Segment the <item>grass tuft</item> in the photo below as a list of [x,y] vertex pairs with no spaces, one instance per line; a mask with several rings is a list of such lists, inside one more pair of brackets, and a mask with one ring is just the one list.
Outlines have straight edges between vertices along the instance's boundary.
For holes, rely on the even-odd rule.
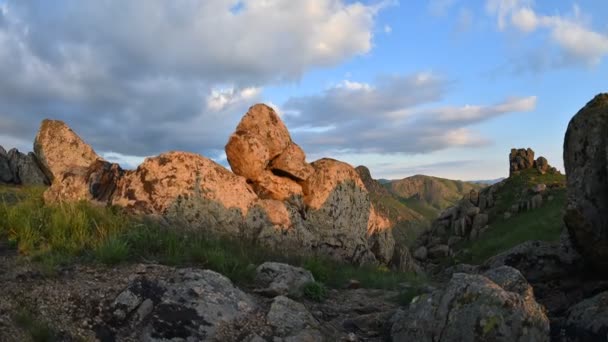
[[322,302],[328,297],[327,289],[323,283],[319,282],[309,282],[303,286],[303,292],[305,297],[311,300],[318,302]]

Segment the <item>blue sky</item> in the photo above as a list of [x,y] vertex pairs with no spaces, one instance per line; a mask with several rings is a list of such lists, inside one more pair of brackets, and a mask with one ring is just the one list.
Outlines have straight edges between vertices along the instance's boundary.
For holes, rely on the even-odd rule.
[[131,168],[145,156],[176,149],[198,152],[225,164],[222,148],[247,107],[257,102],[269,103],[279,111],[296,141],[306,150],[309,161],[328,156],[356,165],[366,164],[375,178],[400,178],[419,173],[457,179],[490,179],[508,175],[507,155],[511,147],[530,147],[561,169],[563,136],[570,118],[597,93],[606,92],[608,45],[608,1],[491,0],[371,1],[312,0],[295,2],[286,0],[132,1],[83,2],[71,0],[53,2],[0,0],[0,129],[0,145],[29,150],[40,119],[51,116],[66,121],[103,156]]

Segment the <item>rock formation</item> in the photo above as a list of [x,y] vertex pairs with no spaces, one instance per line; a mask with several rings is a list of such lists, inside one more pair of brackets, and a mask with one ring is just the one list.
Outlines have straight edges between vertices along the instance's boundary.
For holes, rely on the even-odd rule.
[[[147,159],[136,170],[126,171],[104,160],[62,121],[43,120],[34,145],[44,172],[53,183],[44,195],[47,202],[85,200],[124,207],[133,213],[157,216],[190,230],[205,231],[240,239],[245,238],[279,250],[296,250],[322,254],[339,260],[357,263],[390,262],[393,258],[395,244],[391,230],[391,222],[374,208],[364,184],[352,166],[334,159],[322,159],[309,164],[302,149],[292,141],[287,129],[276,113],[268,106],[260,104],[250,108],[230,137],[226,147],[226,153],[233,172],[202,156],[183,152],[171,152]],[[3,158],[0,153],[0,171]]]
[[24,154],[13,148],[7,152],[1,145],[0,148],[0,184],[16,184],[42,186],[49,184],[49,180],[40,167],[38,157],[33,153]]
[[567,210],[564,220],[574,244],[588,262],[602,272],[608,272],[608,165],[607,161],[608,127],[608,94],[600,94],[584,106],[570,121],[564,140],[564,161],[567,177],[568,195]]
[[474,275],[462,273],[455,273],[445,289],[437,290],[429,295],[424,295],[414,298],[407,309],[396,314],[391,332],[392,341],[506,341],[549,341],[549,322],[541,305],[536,302],[532,289],[520,272],[510,267],[504,267],[497,270],[492,270],[482,275]]
[[534,159],[535,152],[530,148],[525,149],[521,148],[519,149],[513,148],[510,153],[509,160],[510,167],[509,174],[511,176],[525,170],[535,168],[540,174],[544,174],[548,172],[554,173],[558,171],[549,165],[547,159],[541,156],[536,159]]

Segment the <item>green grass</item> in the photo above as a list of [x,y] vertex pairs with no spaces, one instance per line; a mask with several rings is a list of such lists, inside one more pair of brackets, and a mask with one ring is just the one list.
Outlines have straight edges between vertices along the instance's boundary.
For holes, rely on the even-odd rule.
[[284,262],[309,269],[314,275],[316,280],[330,287],[342,287],[352,279],[358,280],[364,288],[396,289],[400,283],[417,281],[421,280],[408,273],[392,272],[383,267],[369,266],[358,267],[333,261],[326,258],[277,253],[244,240],[235,240],[211,237],[205,233],[187,232],[176,227],[167,227],[153,220],[130,216],[119,208],[97,207],[85,202],[45,206],[42,199],[43,189],[13,188],[1,188],[0,193],[10,193],[19,200],[11,202],[0,202],[0,239],[7,239],[16,246],[21,254],[40,264],[45,273],[50,274],[59,266],[77,262],[98,263],[112,265],[128,262],[155,262],[169,265],[202,267],[216,271],[228,277],[238,284],[245,286],[252,283],[257,265],[267,261]]
[[505,180],[503,185],[496,194],[497,196],[495,207],[490,210],[490,216],[500,217],[505,212],[509,210],[513,204],[517,202],[523,190],[528,189],[537,184],[545,184],[548,186],[554,184],[558,184],[561,186],[565,186],[565,176],[560,174],[548,174],[542,175],[537,172],[535,168],[522,171],[519,175],[512,176]]
[[310,282],[304,285],[303,290],[304,296],[309,299],[314,301],[321,302],[325,300],[328,296],[327,289],[323,283],[314,281],[316,282]]
[[490,257],[507,250],[525,241],[534,240],[554,241],[558,240],[563,226],[563,211],[566,199],[566,189],[551,190],[555,200],[545,202],[542,207],[536,209],[531,211],[519,213],[508,219],[498,217],[495,221],[491,223],[489,229],[476,240],[463,243],[460,248],[468,248],[471,252],[467,258],[456,261],[478,264],[483,262]]
[[30,338],[33,342],[47,342],[58,341],[57,333],[46,323],[36,318],[36,317],[30,310],[22,309],[13,315],[13,319],[17,326],[24,330],[28,334]]

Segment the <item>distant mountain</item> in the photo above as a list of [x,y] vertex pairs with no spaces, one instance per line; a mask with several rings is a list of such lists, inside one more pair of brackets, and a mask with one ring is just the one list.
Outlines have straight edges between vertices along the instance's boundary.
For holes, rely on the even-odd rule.
[[502,177],[500,178],[488,180],[476,180],[469,181],[467,182],[472,183],[482,185],[493,185],[498,183],[506,179],[505,177]]
[[464,195],[469,193],[473,189],[479,190],[484,186],[474,183],[422,175],[416,175],[399,180],[394,180],[384,185],[390,192],[403,200],[408,206],[424,215],[427,219],[432,220],[444,209],[453,205],[459,201]]
[[407,244],[417,237],[422,231],[429,227],[431,222],[435,219],[442,210],[457,203],[464,195],[470,193],[471,189],[481,189],[481,185],[465,182],[428,176],[419,175],[398,180],[388,180],[384,179],[374,180],[371,176],[369,169],[364,166],[357,166],[357,170],[370,195],[370,199],[379,212],[390,219],[394,226],[394,234],[397,241]]

